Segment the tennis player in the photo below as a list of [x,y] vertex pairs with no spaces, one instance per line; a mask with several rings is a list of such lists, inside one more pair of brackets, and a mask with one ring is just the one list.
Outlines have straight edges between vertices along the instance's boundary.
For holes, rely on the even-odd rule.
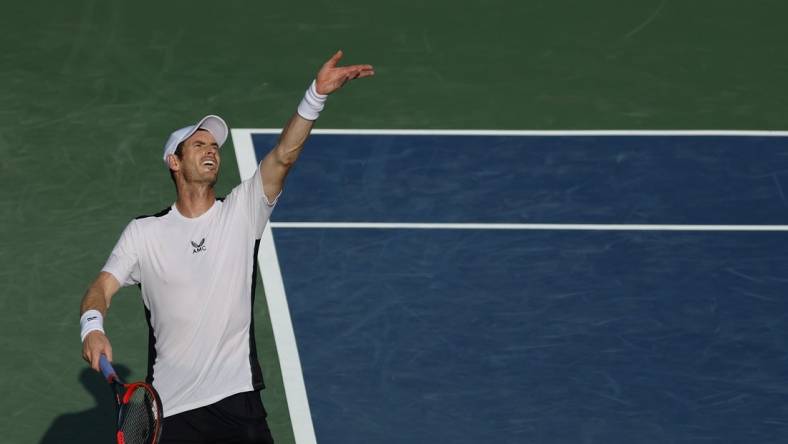
[[99,370],[99,356],[104,353],[112,361],[112,348],[103,328],[103,321],[112,297],[121,286],[140,285],[149,328],[148,382],[156,388],[162,398],[164,419],[162,443],[273,443],[259,391],[264,387],[256,353],[252,304],[255,284],[257,248],[264,228],[281,192],[285,178],[299,155],[329,95],[353,80],[375,75],[371,65],[336,66],[343,55],[340,50],[322,66],[291,119],[287,122],[276,145],[259,164],[254,176],[234,188],[226,198],[216,198],[214,190],[221,164],[221,147],[228,137],[228,127],[219,116],[209,115],[194,124],[174,131],[165,144],[163,157],[176,187],[177,199],[173,205],[154,215],[135,218],[125,228],[105,265],[82,299],[80,320],[83,357],[95,370]]

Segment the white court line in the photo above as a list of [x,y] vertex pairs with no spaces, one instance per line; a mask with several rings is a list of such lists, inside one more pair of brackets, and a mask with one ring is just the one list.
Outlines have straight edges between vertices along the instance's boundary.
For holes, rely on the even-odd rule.
[[282,277],[270,224],[267,225],[261,240],[258,257],[260,268],[276,346],[279,359],[289,412],[294,434],[295,442],[299,444],[316,444],[316,439],[299,356]]
[[234,147],[241,180],[245,180],[249,178],[254,174],[257,165],[251,133],[247,130],[232,129],[231,134]]
[[[284,386],[296,444],[315,444],[316,439],[304,383],[303,375],[271,228],[362,228],[437,229],[540,229],[561,230],[655,230],[694,231],[788,231],[787,226],[727,225],[644,225],[542,224],[445,224],[327,223],[272,222],[267,226],[261,242],[258,258],[283,378]],[[312,134],[385,135],[497,136],[720,136],[755,137],[788,137],[788,131],[730,130],[526,130],[457,130],[315,129]],[[240,173],[242,180],[252,176],[257,165],[252,140],[252,134],[279,134],[282,130],[273,128],[259,129],[240,128],[231,131]]]
[[[258,261],[275,342],[279,360],[287,404],[296,444],[316,444],[316,438],[303,377],[303,374],[281,273],[270,222],[266,227],[259,246]],[[244,180],[253,176],[257,166],[252,140],[249,134],[231,130],[240,176]]]
[[[788,131],[750,130],[442,130],[384,129],[314,129],[311,134],[364,135],[401,135],[478,136],[586,136],[590,137],[599,136],[725,136],[748,137],[788,137]],[[282,129],[268,128],[262,129],[232,129],[233,139],[248,138],[250,142],[252,134],[280,134]]]
[[445,230],[549,230],[592,231],[771,231],[788,231],[788,225],[681,225],[659,224],[530,224],[526,223],[516,224],[482,223],[380,223],[358,222],[271,222],[273,228],[330,229],[422,229]]

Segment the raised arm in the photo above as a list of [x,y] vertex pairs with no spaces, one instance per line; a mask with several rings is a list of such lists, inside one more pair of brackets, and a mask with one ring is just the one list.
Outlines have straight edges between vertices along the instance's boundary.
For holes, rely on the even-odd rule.
[[260,164],[263,186],[268,200],[272,201],[279,195],[288,172],[297,159],[309,135],[317,117],[327,96],[342,88],[347,82],[357,79],[374,75],[374,68],[370,65],[356,65],[341,67],[336,66],[344,53],[340,50],[331,57],[321,68],[318,73],[315,81],[308,91],[297,112],[292,116],[283,129],[277,144],[265,157]]
[[[88,329],[101,323],[99,318],[98,322],[88,313],[87,319],[85,314],[92,310],[98,311],[102,318],[106,315],[112,296],[117,292],[120,287],[119,283],[111,273],[102,271],[90,286],[87,291],[82,300],[80,310],[81,322],[85,331],[85,324],[88,323]],[[83,340],[83,358],[88,362],[94,370],[99,371],[99,356],[104,353],[111,362],[112,360],[112,349],[108,339],[102,330],[92,330],[86,334]]]

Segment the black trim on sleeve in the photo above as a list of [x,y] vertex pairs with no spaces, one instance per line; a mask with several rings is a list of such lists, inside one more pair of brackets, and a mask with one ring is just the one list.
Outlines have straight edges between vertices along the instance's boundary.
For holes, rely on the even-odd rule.
[[151,215],[142,215],[134,218],[137,220],[152,217],[161,217],[167,214],[171,211],[171,207],[168,207],[155,214]]
[[251,292],[251,316],[249,332],[249,359],[252,376],[252,383],[255,390],[262,390],[265,386],[261,368],[258,360],[256,346],[255,336],[254,307],[258,265],[258,253],[260,242],[259,238],[255,242],[254,250]]

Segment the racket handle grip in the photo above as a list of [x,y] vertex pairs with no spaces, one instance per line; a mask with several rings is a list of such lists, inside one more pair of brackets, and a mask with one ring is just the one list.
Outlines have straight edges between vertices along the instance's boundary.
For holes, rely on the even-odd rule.
[[117,378],[116,373],[114,369],[104,354],[101,354],[99,361],[100,368],[103,375],[107,380],[111,382]]

